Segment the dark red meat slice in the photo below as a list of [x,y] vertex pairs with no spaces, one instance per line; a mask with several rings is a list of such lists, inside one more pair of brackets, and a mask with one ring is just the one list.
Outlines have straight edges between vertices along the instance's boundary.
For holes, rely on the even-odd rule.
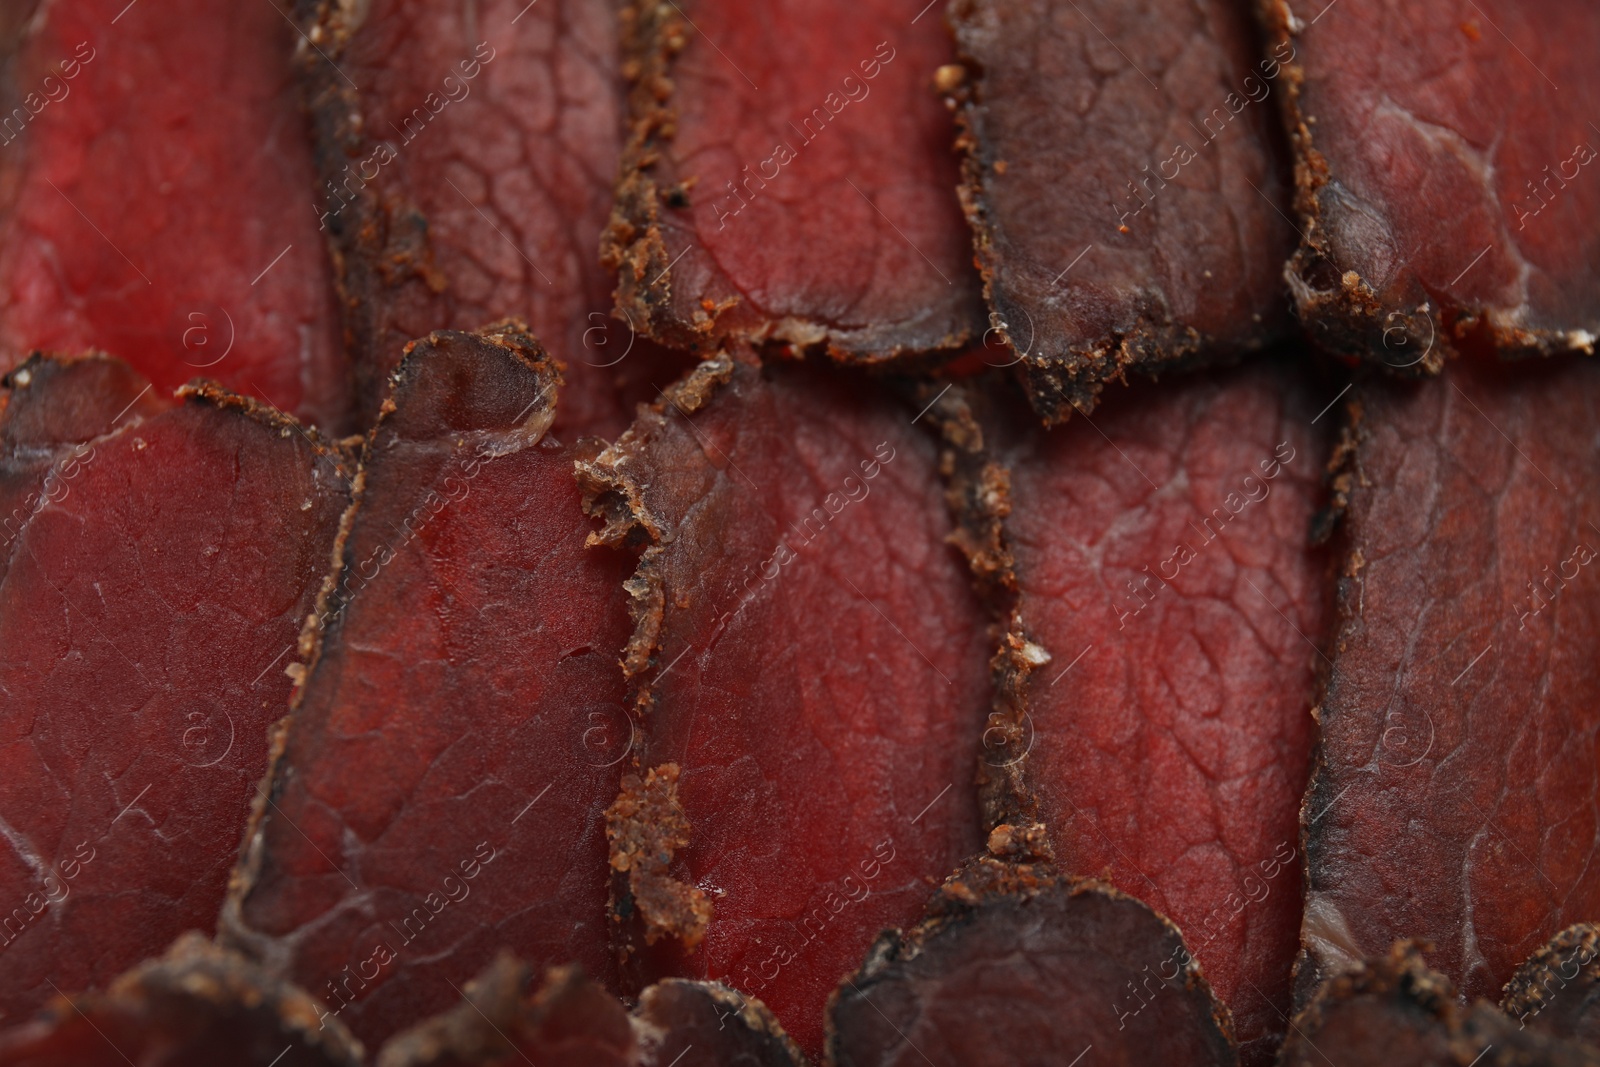
[[972,782],[987,695],[987,635],[958,556],[948,548],[933,442],[912,421],[917,412],[885,401],[851,375],[800,365],[757,365],[741,355],[706,362],[580,474],[609,523],[601,539],[649,543],[631,591],[639,624],[628,652],[646,722],[635,773],[611,813],[612,863],[620,873],[614,906],[624,939],[678,933],[693,951],[648,953],[644,972],[718,979],[766,1003],[804,1050],[819,1050],[825,997],[881,928],[916,921],[933,886],[980,845]]
[[1290,45],[1262,60],[1246,8],[1223,0],[1091,0],[1063,5],[1038,0],[957,0],[949,15],[967,71],[954,67],[944,78],[964,127],[963,197],[989,302],[1038,412],[1051,423],[1093,407],[1106,380],[1122,378],[1126,368],[1158,369],[1175,362],[1260,345],[1286,328],[1282,265],[1293,248],[1286,167],[1272,97]]
[[1594,427],[1600,420],[1600,370],[1587,361],[1562,360],[1507,369],[1462,361],[1425,387],[1377,384],[1359,390],[1350,442],[1344,556],[1337,591],[1337,649],[1320,706],[1319,762],[1304,807],[1309,878],[1303,935],[1307,984],[1404,937],[1425,938],[1435,946],[1429,962],[1472,997],[1497,998],[1502,985],[1552,930],[1599,914],[1600,666],[1593,652],[1600,637],[1600,579],[1594,574],[1600,506]]
[[[1268,1063],[1283,1032],[1300,912],[1298,817],[1311,740],[1310,707],[1324,613],[1324,563],[1309,543],[1309,525],[1318,505],[1325,440],[1313,423],[1325,401],[1280,363],[1263,363],[1240,370],[1141,387],[1067,426],[1023,438],[1000,427],[1027,422],[1026,414],[1003,410],[988,417],[989,474],[990,486],[954,487],[966,507],[969,554],[985,509],[1001,519],[1004,557],[990,563],[1015,581],[1010,634],[1002,649],[1000,707],[984,760],[991,819],[1016,837],[1033,817],[1043,820],[1064,871],[1107,878],[1176,922],[1236,1020],[1244,1062]],[[974,456],[956,440],[954,470]]]
[[[931,1064],[937,1067],[1037,1067],[1086,1063],[1202,1065],[1236,1063],[1227,1020],[1176,929],[1145,906],[1097,881],[1068,881],[983,861],[946,886],[926,921],[904,934],[889,930],[873,946],[860,970],[844,979],[830,1007],[829,1062],[844,1067]],[[1130,1019],[1122,1001],[1151,1009],[1142,1019]]]
[[1500,1006],[1521,1025],[1562,1038],[1581,1040],[1600,1046],[1600,930],[1590,923],[1578,923],[1560,932],[1523,964],[1509,981]]
[[905,352],[957,346],[981,330],[981,300],[957,200],[951,123],[933,91],[933,71],[951,60],[951,44],[935,10],[886,0],[790,0],[755,7],[732,0],[632,0],[623,26],[632,90],[632,125],[605,255],[617,271],[617,307],[654,337],[675,345],[711,351],[721,339],[780,340],[804,346],[824,345],[840,359],[877,360]]
[[528,969],[508,956],[502,956],[463,991],[464,1003],[394,1038],[377,1058],[378,1067],[509,1067],[526,1062],[551,1067],[798,1067],[804,1062],[767,1010],[719,985],[671,979],[646,989],[631,1017],[616,998],[569,967],[552,968],[535,994],[527,996]]
[[1565,1041],[1517,1025],[1515,1020],[1481,1000],[1463,1009],[1449,980],[1427,969],[1415,947],[1400,942],[1385,957],[1369,961],[1331,980],[1294,1022],[1279,1062],[1285,1067],[1389,1067],[1412,1064],[1445,1067],[1593,1067],[1600,1064],[1600,1052],[1581,1043]]
[[34,512],[70,492],[72,480],[93,454],[92,441],[123,420],[135,423],[167,406],[166,398],[123,362],[98,356],[69,361],[35,355],[0,381],[6,391],[0,401],[0,581],[4,578],[16,542]]
[[360,1049],[340,1026],[318,1027],[318,1007],[302,990],[270,980],[236,954],[220,949],[196,933],[183,936],[165,956],[145,963],[117,979],[107,992],[56,997],[37,1020],[0,1035],[0,1065],[7,1067],[83,1067],[129,1063],[167,1067],[215,1067],[218,1063],[251,1067],[355,1067],[361,1062]]
[[348,391],[329,276],[308,194],[314,173],[287,59],[296,33],[268,2],[221,6],[200,0],[128,5],[126,0],[64,0],[39,4],[8,67],[7,112],[0,116],[0,182],[7,190],[0,230],[0,365],[13,365],[34,348],[73,352],[99,347],[125,358],[164,392],[201,373],[321,424],[342,425]]
[[[13,545],[0,597],[0,888],[0,1013],[13,1020],[59,990],[88,988],[159,951],[184,929],[213,929],[252,794],[267,762],[266,726],[278,716],[291,686],[281,667],[314,600],[348,494],[343,457],[287,417],[205,384],[183,392],[184,403],[139,421],[130,414],[88,443],[91,449],[33,513]],[[84,386],[96,376],[92,363],[57,371],[29,389]]]
[[1480,325],[1504,352],[1591,351],[1600,326],[1600,179],[1595,172],[1600,136],[1591,104],[1600,94],[1600,70],[1592,60],[1600,39],[1600,7],[1586,0],[1442,0],[1397,5],[1375,0],[1348,2],[1261,0],[1274,49],[1292,48],[1296,55],[1283,98],[1296,160],[1295,204],[1303,241],[1286,272],[1303,320],[1319,343],[1336,353],[1368,358],[1393,367],[1437,371],[1464,331]]
[[613,0],[490,0],[468,5],[392,0],[355,5],[328,0],[300,0],[301,17],[316,48],[302,48],[297,57],[313,116],[320,174],[314,210],[333,245],[361,408],[374,417],[407,341],[440,327],[470,330],[510,313],[523,317],[565,367],[567,383],[555,432],[619,434],[631,420],[633,402],[655,399],[655,386],[670,383],[683,359],[662,352],[610,315],[612,278],[599,265],[598,242],[609,215],[624,125]]
[[504,947],[542,963],[577,962],[601,978],[610,972],[605,923],[607,868],[601,813],[613,797],[631,739],[617,654],[629,635],[627,613],[619,589],[631,560],[583,548],[589,528],[573,477],[573,454],[544,435],[554,417],[558,379],[553,363],[519,323],[507,321],[478,334],[439,332],[417,343],[397,373],[393,405],[376,426],[364,454],[362,495],[345,532],[337,573],[320,611],[320,648],[307,644],[310,668],[278,744],[270,803],[258,804],[245,859],[223,926],[229,938],[313,993],[369,1046],[457,999],[456,989]]

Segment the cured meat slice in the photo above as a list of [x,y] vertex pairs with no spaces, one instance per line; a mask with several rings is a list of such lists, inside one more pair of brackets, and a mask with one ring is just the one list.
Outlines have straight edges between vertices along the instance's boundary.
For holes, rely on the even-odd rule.
[[91,442],[122,420],[137,421],[164,408],[168,402],[123,362],[97,356],[65,361],[35,355],[0,381],[5,392],[0,400],[0,582],[4,578],[16,540],[36,510],[70,492],[72,480],[94,453]]
[[1257,347],[1283,333],[1287,323],[1281,267],[1293,248],[1285,154],[1272,100],[1291,43],[1262,59],[1247,10],[1222,0],[1096,0],[1060,5],[1043,0],[956,0],[949,16],[966,69],[952,67],[942,78],[965,132],[962,194],[990,307],[1039,414],[1052,423],[1093,408],[1104,384],[1133,368],[1157,370],[1178,362]]
[[675,935],[643,958],[644,978],[673,974],[719,980],[766,1003],[804,1050],[818,1052],[827,994],[882,927],[916,921],[933,886],[980,845],[972,782],[987,695],[985,627],[958,556],[948,548],[933,443],[905,410],[842,372],[795,364],[759,365],[742,354],[706,361],[580,473],[594,509],[608,519],[599,540],[648,544],[631,583],[637,626],[625,661],[637,684],[644,725],[635,768],[610,815],[615,914],[626,951]]
[[934,11],[882,0],[777,3],[755,8],[732,0],[633,0],[625,14],[624,45],[629,64],[632,124],[604,255],[617,272],[617,308],[652,336],[669,344],[711,352],[727,338],[826,347],[837,359],[875,361],[904,353],[958,346],[981,331],[981,298],[956,197],[957,163],[950,149],[952,127],[933,90],[932,73],[951,58],[950,42]]
[[1348,499],[1337,593],[1337,649],[1320,702],[1321,741],[1304,811],[1309,880],[1302,937],[1308,954],[1301,971],[1308,984],[1407,936],[1432,941],[1429,962],[1471,997],[1494,997],[1550,931],[1600,913],[1597,793],[1600,789],[1600,673],[1593,652],[1600,629],[1600,581],[1594,573],[1600,498],[1593,427],[1600,416],[1600,369],[1583,360],[1561,360],[1512,368],[1462,361],[1425,386],[1373,383],[1359,390],[1346,446]]
[[0,366],[12,366],[35,348],[76,352],[99,347],[125,358],[164,393],[200,373],[324,425],[343,425],[348,389],[328,271],[306,195],[314,174],[287,57],[296,34],[269,3],[218,6],[201,0],[127,6],[126,0],[60,0],[12,8],[33,8],[9,65],[0,127],[0,269]]
[[1279,1061],[1286,1067],[1310,1067],[1332,1063],[1345,1067],[1384,1067],[1395,1064],[1428,1064],[1443,1067],[1592,1067],[1600,1063],[1600,1051],[1577,1042],[1564,1041],[1533,1030],[1520,1029],[1508,1016],[1483,1001],[1461,1008],[1449,980],[1427,968],[1414,944],[1402,941],[1384,957],[1366,962],[1330,980],[1304,1012],[1297,1015]]
[[554,364],[518,321],[473,334],[440,331],[416,343],[396,374],[394,395],[364,449],[361,496],[343,535],[335,574],[302,644],[308,671],[278,738],[269,794],[259,801],[223,924],[225,937],[309,991],[369,1046],[456,1000],[456,989],[505,948],[545,962],[577,962],[599,977],[611,972],[605,925],[607,870],[602,818],[632,740],[617,656],[629,633],[625,599],[618,591],[631,561],[583,548],[589,528],[573,478],[573,454],[549,438],[559,380]]
[[527,998],[528,968],[503,955],[463,991],[463,1003],[393,1039],[378,1058],[378,1067],[484,1067],[532,1062],[553,1067],[720,1067],[731,1063],[755,1067],[799,1067],[805,1062],[764,1007],[719,985],[671,979],[647,989],[631,1016],[617,999],[569,967],[551,968],[538,992]]
[[999,698],[983,761],[989,825],[1006,839],[1002,855],[1037,850],[1024,827],[1042,820],[1063,871],[1104,877],[1176,921],[1234,1017],[1245,1063],[1269,1063],[1284,1030],[1300,912],[1298,813],[1309,758],[1312,702],[1324,613],[1324,560],[1309,544],[1309,526],[1318,506],[1325,437],[1314,424],[1325,401],[1283,363],[1263,362],[1238,370],[1137,388],[1108,402],[1101,411],[1043,435],[1017,436],[1006,429],[1028,420],[1008,410],[963,414],[955,391],[940,401],[957,477],[952,493],[965,514],[963,544],[984,569],[1011,583],[1010,632],[999,655]]
[[623,133],[623,87],[618,69],[616,7],[612,0],[492,0],[466,5],[397,0],[352,4],[329,0],[298,0],[309,43],[298,51],[298,65],[312,112],[320,177],[313,213],[332,246],[361,409],[374,418],[407,342],[437,328],[473,329],[508,314],[523,316],[565,366],[567,389],[558,413],[557,433],[620,433],[632,419],[632,403],[655,399],[655,388],[674,379],[682,359],[656,350],[625,321],[612,321],[611,277],[598,263],[598,244],[609,214]]
[[[0,593],[0,877],[0,1011],[9,1021],[38,1006],[55,991],[87,988],[156,953],[186,928],[212,929],[252,791],[268,760],[265,731],[289,694],[281,665],[314,598],[348,495],[344,457],[288,417],[206,384],[181,390],[184,402],[162,413],[118,419],[58,478],[62,492],[45,494],[9,549],[10,563]],[[87,362],[50,372],[31,362],[22,369],[43,376],[27,389],[82,386],[114,372]],[[83,398],[84,413],[107,400]]]
[[[1226,1010],[1217,1003],[1177,930],[1141,903],[1100,882],[1063,880],[1029,868],[1012,869],[984,859],[947,885],[922,924],[907,932],[886,931],[873,946],[860,970],[844,979],[830,1004],[829,1062],[844,1067],[932,1064],[938,1067],[1093,1063],[1236,1064]],[[1119,1004],[1122,997],[1151,1011],[1137,1022]]]
[[145,963],[114,981],[107,992],[55,997],[38,1020],[0,1035],[0,1063],[8,1067],[80,1067],[123,1062],[178,1067],[210,1067],[222,1063],[253,1067],[358,1067],[362,1050],[338,1024],[318,1026],[318,1006],[302,990],[268,979],[238,955],[220,949],[195,932],[181,938],[164,957]]
[[1501,1007],[1521,1025],[1563,1038],[1582,1040],[1600,1047],[1600,930],[1586,922],[1563,929],[1519,968],[1508,983]]
[[1591,60],[1600,38],[1600,8],[1581,0],[1533,3],[1522,0],[1444,0],[1396,6],[1370,0],[1324,6],[1323,0],[1261,0],[1273,51],[1293,49],[1283,102],[1295,158],[1295,206],[1303,242],[1285,271],[1302,319],[1320,345],[1336,353],[1370,359],[1397,369],[1436,372],[1468,331],[1480,330],[1505,354],[1592,350],[1600,319],[1600,182],[1593,174],[1600,134],[1588,104],[1600,94],[1600,73]]

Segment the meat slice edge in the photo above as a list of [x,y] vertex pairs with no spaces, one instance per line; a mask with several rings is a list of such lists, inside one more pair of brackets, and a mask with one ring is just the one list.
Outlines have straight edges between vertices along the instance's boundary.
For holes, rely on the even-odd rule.
[[1523,1027],[1528,1026],[1560,1038],[1582,1040],[1600,1048],[1600,931],[1591,923],[1577,923],[1557,933],[1525,962],[1507,983],[1500,1007]]

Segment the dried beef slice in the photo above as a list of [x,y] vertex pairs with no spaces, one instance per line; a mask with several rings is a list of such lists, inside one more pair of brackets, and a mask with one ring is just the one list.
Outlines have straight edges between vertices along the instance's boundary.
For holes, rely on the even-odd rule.
[[1286,169],[1274,99],[1289,48],[1263,58],[1247,8],[1225,0],[1090,0],[1062,5],[1038,0],[957,0],[949,14],[964,65],[940,73],[960,120],[965,154],[962,191],[995,328],[1003,335],[1037,411],[1048,422],[1063,421],[1075,410],[1092,410],[1105,383],[1133,368],[1151,371],[1255,348],[1284,333],[1287,323],[1281,265],[1293,248]]
[[608,879],[602,817],[633,739],[616,655],[628,636],[628,619],[620,587],[630,562],[618,553],[584,549],[589,528],[573,476],[573,452],[551,438],[560,380],[552,362],[519,322],[504,322],[476,334],[441,331],[416,342],[396,373],[393,394],[364,451],[361,493],[343,532],[335,571],[306,635],[307,673],[276,743],[272,781],[257,806],[224,927],[226,939],[309,992],[369,1046],[457,1000],[456,988],[506,948],[542,965],[575,962],[602,981],[610,974],[605,915]]

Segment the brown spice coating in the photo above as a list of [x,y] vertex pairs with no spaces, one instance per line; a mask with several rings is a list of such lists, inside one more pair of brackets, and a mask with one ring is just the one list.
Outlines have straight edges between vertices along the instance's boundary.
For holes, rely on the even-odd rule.
[[691,951],[702,939],[711,916],[711,903],[702,890],[673,879],[668,871],[676,852],[690,845],[690,826],[677,796],[678,765],[669,763],[650,769],[643,778],[630,774],[623,777],[621,793],[606,812],[611,867],[618,875],[627,875],[627,902],[637,910],[644,923],[646,943],[651,945],[664,936],[676,937]]
[[1557,933],[1516,972],[1506,986],[1500,1008],[1524,1026],[1562,1038],[1578,1039],[1600,1046],[1600,929],[1590,923],[1577,923]]

